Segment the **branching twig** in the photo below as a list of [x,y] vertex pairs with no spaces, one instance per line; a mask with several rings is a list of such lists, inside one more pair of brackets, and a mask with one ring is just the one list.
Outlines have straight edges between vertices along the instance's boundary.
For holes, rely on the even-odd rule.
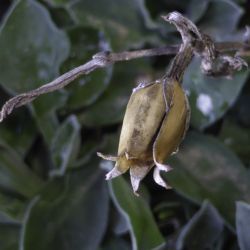
[[[117,62],[130,60],[143,57],[155,56],[166,55],[171,55],[175,54],[179,51],[180,45],[168,45],[168,46],[150,49],[132,51],[128,51],[119,53],[107,52],[101,52],[94,55],[90,61],[65,73],[54,80],[34,90],[24,93],[18,95],[12,98],[5,103],[0,113],[0,122],[2,121],[16,108],[26,104],[32,101],[39,96],[60,89],[64,87],[77,78],[82,75],[88,74],[98,68],[106,67]],[[222,42],[218,43],[215,43],[215,48],[218,53],[227,52],[238,52],[243,51],[247,54],[250,50],[250,46],[244,43],[236,42]],[[199,46],[197,43],[197,47]]]

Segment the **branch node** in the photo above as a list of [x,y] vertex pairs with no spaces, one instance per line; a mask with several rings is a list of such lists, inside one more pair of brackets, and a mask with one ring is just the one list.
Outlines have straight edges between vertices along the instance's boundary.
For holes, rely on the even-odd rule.
[[110,51],[104,51],[100,52],[92,56],[92,57],[95,61],[96,64],[100,67],[105,67],[110,64],[112,63],[112,61],[110,57],[111,53]]

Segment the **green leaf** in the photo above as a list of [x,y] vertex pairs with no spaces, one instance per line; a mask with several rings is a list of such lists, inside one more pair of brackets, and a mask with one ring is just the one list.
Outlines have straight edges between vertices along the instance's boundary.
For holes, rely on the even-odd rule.
[[[100,51],[105,49],[104,47],[104,43],[107,51],[107,49],[109,46],[105,38],[100,33],[97,29],[84,27],[75,27],[68,30],[68,35],[71,43],[71,47],[70,54],[68,58],[64,63],[61,68],[62,73],[66,72],[88,61],[95,54]],[[91,73],[91,74],[82,76],[81,78],[74,81],[67,87],[68,95],[67,109],[71,110],[78,109],[91,104],[97,100],[97,99],[103,92],[107,87],[110,81],[112,74],[112,66],[107,68],[98,70]]]
[[250,143],[249,145],[250,137],[250,128],[248,128],[241,126],[234,121],[230,119],[227,119],[223,121],[223,123],[222,127],[220,131],[219,138],[223,143],[235,152],[246,165],[250,165],[249,152],[250,154]]
[[15,192],[29,198],[33,197],[38,191],[42,188],[43,184],[42,180],[40,179],[34,174],[29,169],[24,163],[18,154],[14,151],[0,144],[0,185],[1,187],[10,191]]
[[21,199],[16,197],[9,194],[6,194],[1,192],[0,195],[0,223],[14,223],[21,222],[25,209],[26,206],[25,202]]
[[20,226],[19,225],[11,224],[0,224],[0,236],[1,234],[0,240],[0,244],[1,250],[14,250],[18,249],[18,243],[20,230]]
[[[72,18],[70,13],[69,13],[68,9],[59,4],[58,7],[50,8],[49,9],[52,18],[55,23],[58,27],[62,29],[66,29],[75,25],[73,18]],[[51,4],[51,0],[48,0],[49,4],[50,6]],[[69,0],[64,0],[68,3],[69,3]]]
[[24,250],[45,250],[55,250],[53,249],[69,250],[96,249],[99,245],[106,230],[108,214],[108,192],[104,177],[100,172],[91,170],[91,175],[85,170],[72,172],[67,182],[67,178],[61,179],[54,179],[43,192],[40,197],[33,200],[27,212],[22,233],[20,247]]
[[209,5],[202,19],[199,23],[199,27],[203,32],[208,34],[218,41],[219,40],[226,40],[232,37],[232,32],[234,32],[243,13],[243,11],[237,4],[232,1],[228,0],[210,0]]
[[120,236],[124,235],[124,234],[129,232],[129,226],[127,222],[127,220],[124,216],[124,215],[120,213],[121,212],[116,209],[113,210],[115,211],[112,211],[111,219],[112,223],[112,230],[115,235]]
[[[49,112],[44,115],[45,116],[40,116],[36,113],[35,109],[37,108],[34,108],[33,113],[33,115],[37,124],[37,126],[43,136],[44,139],[47,145],[51,145],[51,141],[58,126],[59,126],[59,122],[57,117],[55,113],[53,112]],[[33,103],[33,107],[35,107],[34,105]]]
[[237,202],[236,211],[236,225],[238,240],[239,245],[241,250],[246,250],[250,249],[250,237],[249,239],[250,231],[249,227],[250,223],[250,205],[246,203],[242,202]]
[[[207,7],[209,1],[205,0],[197,0],[183,1],[161,0],[157,1],[151,0],[145,0],[148,12],[150,13],[152,20],[146,16],[144,19],[146,26],[151,29],[154,33],[158,32],[158,41],[162,36],[165,38],[160,40],[160,43],[164,44],[169,43],[177,43],[176,36],[176,29],[173,25],[163,21],[162,16],[167,14],[173,11],[178,11],[182,13],[193,21],[196,22],[201,18],[205,11]],[[144,14],[143,10],[141,14]]]
[[35,120],[40,131],[44,138],[47,145],[50,145],[55,132],[60,125],[56,114],[56,110],[60,108],[64,105],[65,105],[67,96],[65,91],[58,91],[56,92],[47,94],[35,100],[32,104],[32,113]]
[[209,1],[207,0],[191,0],[188,6],[187,7],[186,14],[188,18],[195,22],[199,21],[206,12],[207,8],[209,4]]
[[215,245],[221,236],[223,231],[223,221],[220,216],[216,210],[209,202],[205,201],[200,209],[189,221],[183,228],[178,238],[177,243],[176,249],[179,250],[186,249],[193,250],[210,249],[214,249]]
[[100,142],[100,138],[95,138],[97,137],[93,136],[89,138],[84,137],[84,142],[81,146],[81,149],[79,153],[78,157],[74,163],[69,167],[73,169],[78,168],[79,168],[86,164],[90,162],[93,155],[96,156],[96,151],[97,153],[100,148],[100,145],[102,145],[102,142]]
[[177,191],[194,201],[200,203],[204,200],[207,199],[214,205],[226,221],[232,226],[234,225],[235,217],[235,200],[250,200],[250,187],[247,172],[245,168],[239,160],[233,153],[217,140],[211,137],[195,133],[189,133],[185,141],[178,154],[169,159],[169,164],[175,169],[165,175],[171,186]]
[[[66,35],[55,26],[51,19],[47,10],[40,4],[36,1],[28,0],[17,0],[9,11],[2,26],[0,33],[0,66],[1,70],[0,81],[3,87],[11,93],[18,93],[27,91],[36,88],[58,76],[60,64],[64,61],[68,54],[69,48],[69,43]],[[51,111],[51,107],[42,118],[38,114],[34,114],[37,122],[47,142],[50,143],[51,133],[56,130],[52,122],[56,120],[51,114],[47,114]],[[47,106],[53,105],[53,102],[47,100],[54,99],[57,103],[62,99],[56,94],[50,94],[50,96],[41,98],[33,106],[41,104],[42,99]],[[34,113],[36,113],[36,109],[42,109],[35,106]]]
[[69,4],[73,2],[76,0],[44,0],[49,4],[54,6],[52,7],[57,6],[58,8],[58,6],[62,7],[66,7],[67,8]]
[[120,238],[117,238],[113,236],[112,239],[105,244],[104,247],[100,248],[100,250],[119,250],[117,249],[122,250],[131,250],[131,248],[128,243],[124,240]]
[[109,182],[109,186],[111,194],[112,199],[118,209],[127,221],[130,232],[132,243],[132,249],[135,250],[152,249],[164,243],[164,240],[156,224],[152,214],[148,205],[142,197],[135,196],[132,190],[128,185],[126,181],[121,177],[119,177]]
[[80,144],[80,126],[76,117],[72,115],[67,118],[57,130],[52,141],[51,148],[50,148],[55,167],[56,168],[50,171],[50,175],[63,175],[65,172],[70,163],[73,162],[78,152]]
[[35,124],[33,120],[26,110],[22,109],[10,116],[5,122],[1,124],[0,129],[0,143],[6,145],[7,145],[13,148],[22,156],[24,156],[30,148],[31,147],[37,133]]
[[249,85],[246,85],[246,89],[243,90],[240,97],[235,106],[236,106],[234,109],[234,113],[241,125],[242,125],[245,127],[250,127],[250,111],[248,107],[250,106],[250,90]]
[[59,67],[62,61],[64,61],[68,53],[69,45],[67,38],[64,33],[57,28],[52,21],[46,9],[36,1],[28,0],[18,0],[13,5],[6,17],[0,32],[0,66],[1,70],[0,81],[2,85],[12,93],[18,93],[33,89],[56,77],[59,72]]
[[199,67],[200,65],[200,61],[196,59],[191,64],[185,73],[183,82],[184,88],[188,91],[192,114],[191,115],[191,123],[194,127],[202,129],[210,125],[223,116],[228,109],[233,105],[241,91],[244,84],[247,78],[249,71],[243,70],[232,77],[232,79],[220,78],[214,78],[205,76],[201,71]]
[[[148,196],[145,200],[146,194],[144,198],[135,196],[130,185],[121,177],[119,177],[109,182],[109,186],[112,199],[118,210],[123,218],[116,219],[117,224],[113,224],[113,230],[116,235],[130,231],[132,246],[130,249],[136,249],[140,250],[147,249],[159,249],[155,247],[157,247],[164,244],[164,240],[157,226],[154,218],[151,211],[152,211],[147,202]],[[100,148],[99,147],[99,151],[107,153],[114,153],[117,149],[119,137],[117,133],[113,133],[105,136]],[[105,169],[110,169],[112,166],[111,162],[103,161],[101,163],[101,167]]]
[[140,44],[145,37],[143,37],[142,29],[141,25],[142,19],[139,14],[140,6],[137,1],[131,0],[124,1],[122,0],[100,0],[97,5],[96,2],[89,0],[83,1],[76,1],[71,5],[71,9],[73,14],[75,18],[80,24],[99,28],[103,29],[108,38],[109,37],[112,49],[116,50],[123,49],[123,50],[129,47]]
[[150,14],[149,12],[149,8],[147,8],[145,2],[147,1],[143,0],[135,0],[138,4],[141,16],[142,16],[144,23],[144,24],[146,27],[147,28],[152,31],[152,32],[157,30],[158,26],[157,28],[157,23],[152,19]]
[[94,104],[90,106],[83,112],[78,115],[79,120],[81,124],[88,126],[100,126],[114,124],[122,121],[127,103],[132,92],[132,89],[139,83],[135,81],[137,81],[140,79],[146,78],[146,74],[150,74],[150,69],[147,63],[140,61],[135,62],[131,62],[125,66],[124,64],[120,65],[118,64],[114,66],[114,71],[112,79],[110,84],[103,94]]

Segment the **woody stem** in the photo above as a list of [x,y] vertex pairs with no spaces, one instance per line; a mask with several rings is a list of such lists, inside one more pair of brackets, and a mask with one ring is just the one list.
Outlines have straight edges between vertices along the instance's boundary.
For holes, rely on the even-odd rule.
[[192,46],[188,45],[183,45],[180,50],[171,62],[170,66],[166,74],[163,78],[171,78],[176,80],[179,82],[181,82],[185,71],[188,66],[190,63],[194,55],[194,50]]
[[[182,37],[183,43],[181,46],[177,45],[169,45],[165,47],[132,51],[127,51],[119,53],[103,52],[94,55],[91,60],[63,74],[49,83],[45,84],[38,88],[25,93],[20,94],[10,99],[4,104],[0,113],[0,122],[4,120],[15,108],[19,107],[31,102],[39,96],[51,92],[55,91],[64,87],[80,76],[88,74],[96,69],[106,67],[117,62],[130,60],[143,57],[165,55],[172,55],[177,53],[176,57],[174,58],[168,71],[166,77],[172,77],[179,81],[180,81],[186,68],[189,64],[195,52],[196,53],[206,57],[206,54],[211,55],[211,49],[219,53],[227,51],[236,52],[240,55],[249,57],[250,45],[246,43],[234,42],[226,42],[216,43],[211,47],[207,46],[204,36],[199,31],[195,25],[189,20],[177,12],[173,12],[163,18],[167,21],[174,24]],[[231,64],[227,71],[230,73],[239,68],[239,62],[235,59],[235,64],[230,62]],[[211,60],[207,60],[205,66],[206,66],[211,64]],[[226,67],[222,67],[224,72]],[[227,66],[228,62],[227,60],[225,64]],[[210,53],[206,53],[207,50]]]

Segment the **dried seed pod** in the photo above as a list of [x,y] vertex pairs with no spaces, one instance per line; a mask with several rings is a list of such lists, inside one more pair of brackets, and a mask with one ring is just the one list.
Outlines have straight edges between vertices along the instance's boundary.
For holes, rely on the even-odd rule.
[[[98,152],[98,156],[108,160],[115,161],[115,166],[106,176],[107,179],[111,179],[120,175],[130,169],[131,182],[135,194],[139,187],[140,182],[155,164],[155,167],[153,176],[156,183],[168,189],[169,187],[160,176],[160,170],[168,171],[172,168],[163,163],[170,155],[178,150],[178,147],[182,140],[189,125],[190,113],[188,101],[184,91],[181,86],[181,81],[185,70],[189,64],[194,54],[194,50],[193,45],[197,40],[203,43],[205,50],[208,46],[203,42],[203,37],[195,25],[189,20],[177,12],[173,12],[162,18],[167,21],[175,25],[177,29],[181,34],[183,43],[180,47],[179,51],[172,61],[166,75],[162,79],[137,88],[131,96],[126,111],[121,132],[118,151],[118,156],[106,156]],[[209,46],[213,51],[213,46]]]
[[176,151],[183,138],[189,122],[189,105],[184,91],[179,83],[173,79],[165,78],[146,85],[146,86],[137,88],[132,94],[128,103],[122,126],[117,157],[110,156],[106,156],[98,152],[98,156],[108,160],[116,161],[115,167],[107,174],[106,178],[111,179],[120,175],[130,169],[131,182],[134,192],[138,190],[140,181],[144,178],[151,168],[155,165],[154,178],[159,185],[169,188],[160,176],[160,170],[168,171],[172,169],[163,163],[172,153]]

